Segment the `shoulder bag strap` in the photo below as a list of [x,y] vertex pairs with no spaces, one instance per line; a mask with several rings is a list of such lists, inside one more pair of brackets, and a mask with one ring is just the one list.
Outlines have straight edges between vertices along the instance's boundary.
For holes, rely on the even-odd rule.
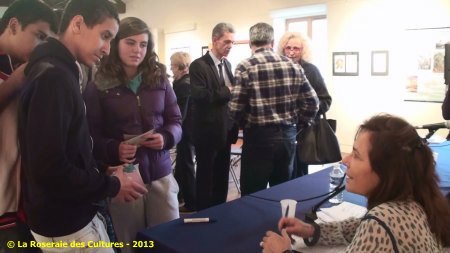
[[369,215],[365,215],[361,220],[362,221],[371,219],[377,221],[377,223],[381,225],[385,230],[388,234],[391,240],[393,247],[395,253],[399,253],[399,252],[395,238],[391,230],[390,229],[386,224],[386,223],[381,220],[377,217]]

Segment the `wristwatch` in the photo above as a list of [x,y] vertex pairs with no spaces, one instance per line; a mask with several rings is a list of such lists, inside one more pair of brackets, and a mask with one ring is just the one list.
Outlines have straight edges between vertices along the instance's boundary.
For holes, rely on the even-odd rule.
[[307,246],[314,246],[318,241],[320,237],[320,227],[317,223],[313,222],[306,222],[310,224],[314,227],[314,232],[312,236],[312,237],[307,238],[303,238],[304,242]]

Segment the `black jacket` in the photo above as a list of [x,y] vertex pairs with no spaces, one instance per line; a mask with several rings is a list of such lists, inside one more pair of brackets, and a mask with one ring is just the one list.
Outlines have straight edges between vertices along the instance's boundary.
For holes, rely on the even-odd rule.
[[191,98],[191,87],[189,73],[177,80],[173,81],[173,88],[177,98],[177,103],[180,109],[182,117],[182,122],[183,136],[188,135],[190,139],[192,136],[193,122],[192,109],[192,104],[193,102]]
[[320,117],[320,115],[326,113],[329,109],[332,103],[332,99],[327,89],[323,78],[320,73],[320,72],[316,66],[310,63],[303,60],[300,60],[299,64],[303,67],[304,73],[308,80],[311,85],[317,94],[320,103],[319,106],[319,110],[316,115],[316,118]]
[[[228,114],[228,103],[231,97],[231,93],[228,87],[220,84],[218,72],[213,60],[210,56],[211,52],[208,53],[192,62],[189,69],[189,72],[192,90],[191,91],[192,111],[194,126],[193,133],[195,145],[203,143],[216,148],[221,148],[237,140],[238,132],[238,128],[233,123]],[[225,59],[224,61],[226,65],[225,72],[232,83],[234,83],[234,78],[231,72],[231,64]]]
[[[442,106],[442,115],[445,120],[450,120],[450,88],[447,87],[448,89],[444,100]],[[450,140],[450,131],[447,137],[447,140]]]
[[442,105],[442,115],[445,120],[450,120],[450,87],[447,91],[445,98]]
[[98,208],[96,202],[109,197],[115,196],[119,191],[120,183],[116,177],[110,177],[99,172],[92,155],[92,143],[87,123],[84,103],[81,95],[79,79],[79,69],[76,64],[74,57],[63,44],[57,40],[50,38],[47,43],[37,47],[32,54],[29,64],[25,70],[26,80],[25,87],[20,99],[19,116],[19,138],[22,156],[24,174],[23,181],[23,192],[24,208],[28,218],[28,224],[33,231],[43,236],[54,237],[66,235],[76,232],[88,224],[96,213]]

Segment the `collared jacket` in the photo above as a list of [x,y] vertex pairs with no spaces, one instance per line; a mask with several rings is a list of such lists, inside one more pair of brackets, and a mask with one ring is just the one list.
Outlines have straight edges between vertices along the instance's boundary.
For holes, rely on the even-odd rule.
[[120,186],[119,178],[101,173],[95,162],[92,152],[92,142],[89,133],[84,102],[80,92],[79,71],[75,58],[63,44],[55,39],[49,38],[47,42],[37,47],[31,55],[30,61],[25,70],[26,82],[20,98],[18,119],[19,125],[18,133],[23,166],[22,189],[25,211],[27,215],[27,223],[32,231],[47,237],[57,237],[71,234],[83,228],[91,221],[98,211],[98,202],[108,197],[114,197],[119,192]]
[[[238,128],[228,116],[228,103],[231,97],[230,89],[223,84],[220,84],[218,71],[211,56],[211,51],[190,63],[189,71],[191,86],[191,99],[193,122],[193,137],[195,145],[207,145],[216,148],[222,148],[236,142],[238,137]],[[232,84],[235,80],[231,72],[231,65],[229,61],[224,59],[225,67],[225,71]]]
[[118,149],[121,142],[125,140],[125,135],[137,135],[153,129],[164,137],[164,146],[162,150],[155,150],[144,147],[139,147],[136,154],[136,161],[139,165],[141,175],[145,184],[171,174],[171,162],[169,150],[180,141],[182,132],[181,127],[181,114],[177,103],[175,94],[167,79],[161,79],[161,85],[151,85],[142,83],[135,94],[132,90],[118,80],[105,78],[96,78],[96,81],[88,84],[84,93],[84,98],[86,103],[89,126],[94,143],[94,156],[99,160],[110,165],[123,164],[119,159]]

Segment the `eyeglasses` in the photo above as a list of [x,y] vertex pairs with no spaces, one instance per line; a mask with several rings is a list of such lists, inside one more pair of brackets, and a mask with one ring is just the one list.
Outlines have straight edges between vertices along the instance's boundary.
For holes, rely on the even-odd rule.
[[288,46],[283,49],[286,51],[293,51],[298,52],[303,48],[298,47],[294,47]]

